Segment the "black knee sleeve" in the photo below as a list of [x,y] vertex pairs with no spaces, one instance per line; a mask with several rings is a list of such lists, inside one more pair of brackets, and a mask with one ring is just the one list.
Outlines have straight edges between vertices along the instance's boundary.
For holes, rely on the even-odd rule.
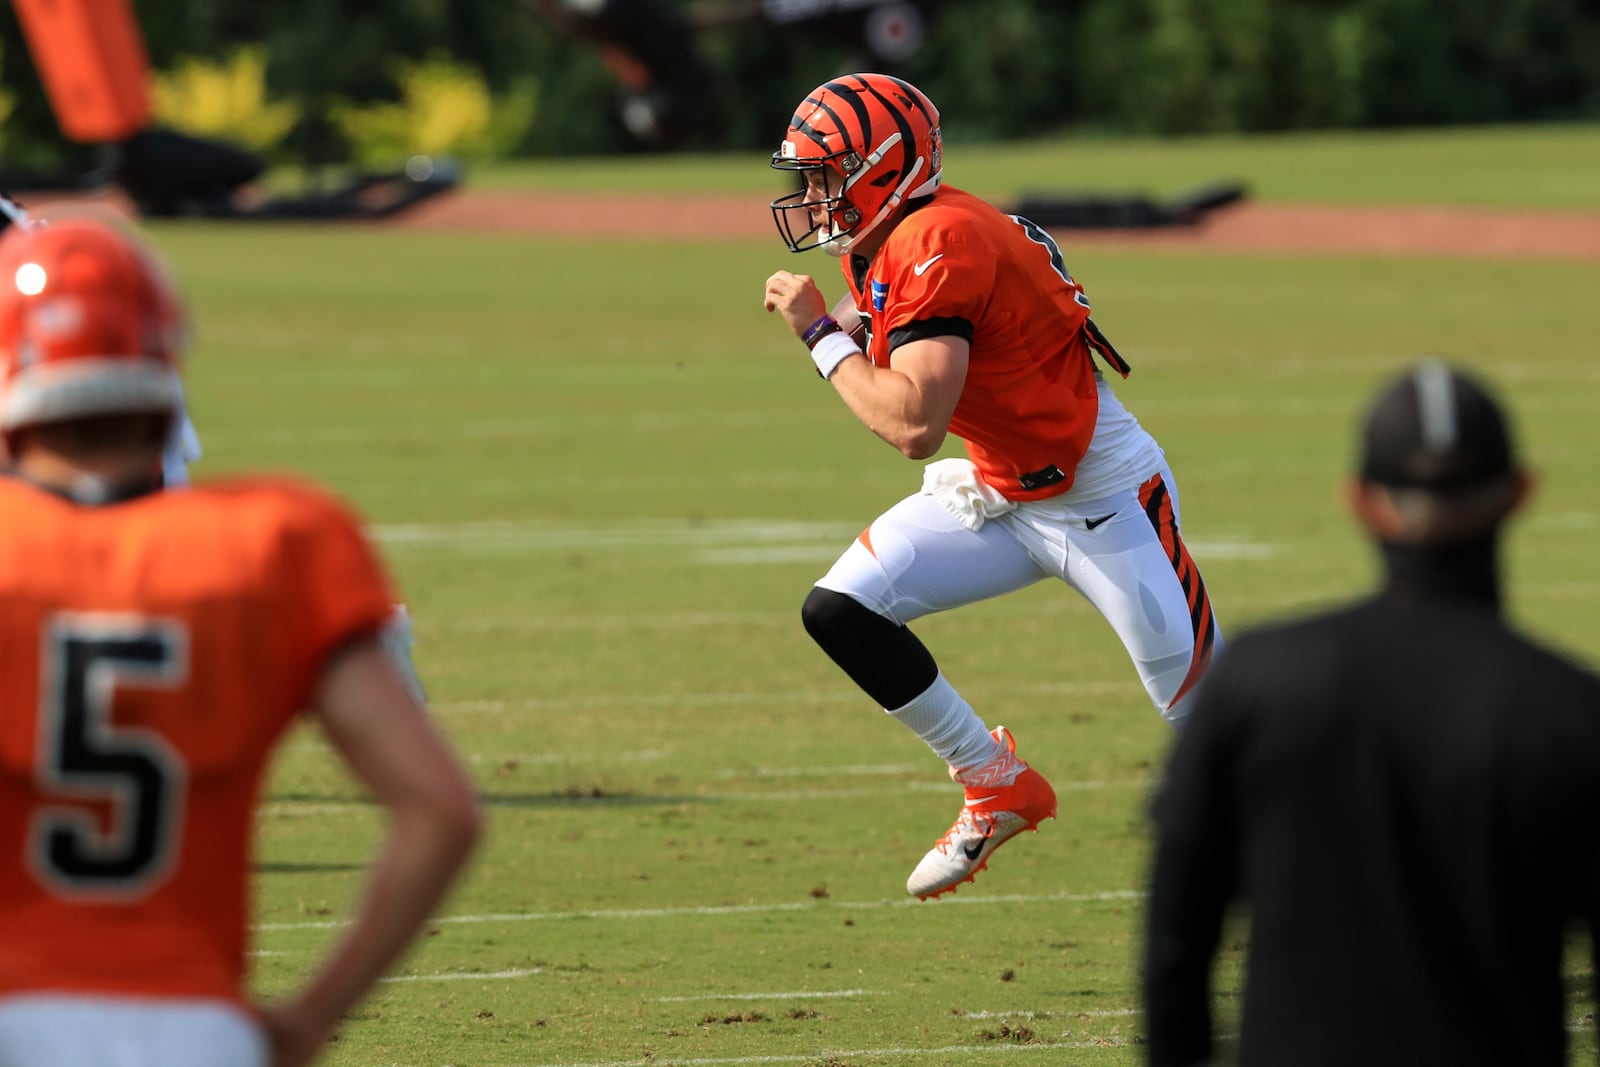
[[900,708],[926,690],[937,679],[937,666],[925,645],[907,629],[875,613],[845,594],[814,586],[801,608],[803,625],[814,640],[853,681],[885,709]]

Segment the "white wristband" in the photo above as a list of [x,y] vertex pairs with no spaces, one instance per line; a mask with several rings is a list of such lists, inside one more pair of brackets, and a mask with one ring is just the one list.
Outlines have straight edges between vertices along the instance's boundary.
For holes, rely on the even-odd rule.
[[830,333],[819,340],[810,352],[820,375],[827,380],[843,361],[853,355],[862,354],[862,349],[849,335],[841,330]]

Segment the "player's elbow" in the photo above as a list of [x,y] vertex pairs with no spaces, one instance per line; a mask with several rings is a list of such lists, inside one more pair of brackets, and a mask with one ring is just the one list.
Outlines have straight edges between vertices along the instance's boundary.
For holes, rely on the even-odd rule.
[[916,412],[898,411],[877,419],[867,420],[867,424],[877,436],[908,458],[915,460],[925,459],[937,453],[943,444],[948,432],[948,420],[936,422]]
[[464,859],[474,851],[484,831],[485,817],[483,807],[469,784],[439,808],[438,815],[441,829],[447,839],[455,842],[460,856]]
[[922,460],[930,458],[937,454],[944,442],[947,432],[944,428],[926,427],[912,430],[896,445],[907,458],[914,460]]
[[395,812],[396,822],[409,824],[410,830],[433,842],[441,862],[450,865],[462,863],[474,850],[484,831],[485,815],[470,779],[463,773],[454,776],[452,781],[440,781],[429,794]]

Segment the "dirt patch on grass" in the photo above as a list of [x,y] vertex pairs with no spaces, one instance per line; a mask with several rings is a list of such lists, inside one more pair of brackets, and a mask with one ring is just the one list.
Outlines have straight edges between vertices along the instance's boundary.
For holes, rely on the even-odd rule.
[[[1245,202],[1217,210],[1195,225],[1135,230],[1073,230],[1072,241],[1141,247],[1293,253],[1389,254],[1600,261],[1600,213],[1391,206],[1318,205]],[[696,195],[648,196],[480,191],[468,188],[426,202],[394,221],[398,225],[423,229],[578,236],[639,236],[694,239],[777,239],[769,210],[760,198]]]
[[[1392,205],[1258,203],[1245,201],[1211,212],[1197,224],[1143,229],[1068,231],[1073,244],[1292,254],[1414,255],[1496,259],[1600,261],[1600,212],[1508,210]],[[376,225],[422,230],[537,234],[576,237],[646,237],[682,240],[778,240],[767,204],[759,197],[697,194],[689,195],[577,194],[479,190],[468,187],[440,195]],[[38,216],[88,202],[126,212],[126,199],[114,193],[83,195],[42,194],[24,199]]]

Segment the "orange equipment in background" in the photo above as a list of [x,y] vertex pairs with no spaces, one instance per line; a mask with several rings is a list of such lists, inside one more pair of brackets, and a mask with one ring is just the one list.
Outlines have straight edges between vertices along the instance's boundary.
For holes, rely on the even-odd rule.
[[128,0],[12,0],[29,49],[62,132],[68,139],[82,143],[121,143],[147,127],[150,121],[149,62],[143,38]]

